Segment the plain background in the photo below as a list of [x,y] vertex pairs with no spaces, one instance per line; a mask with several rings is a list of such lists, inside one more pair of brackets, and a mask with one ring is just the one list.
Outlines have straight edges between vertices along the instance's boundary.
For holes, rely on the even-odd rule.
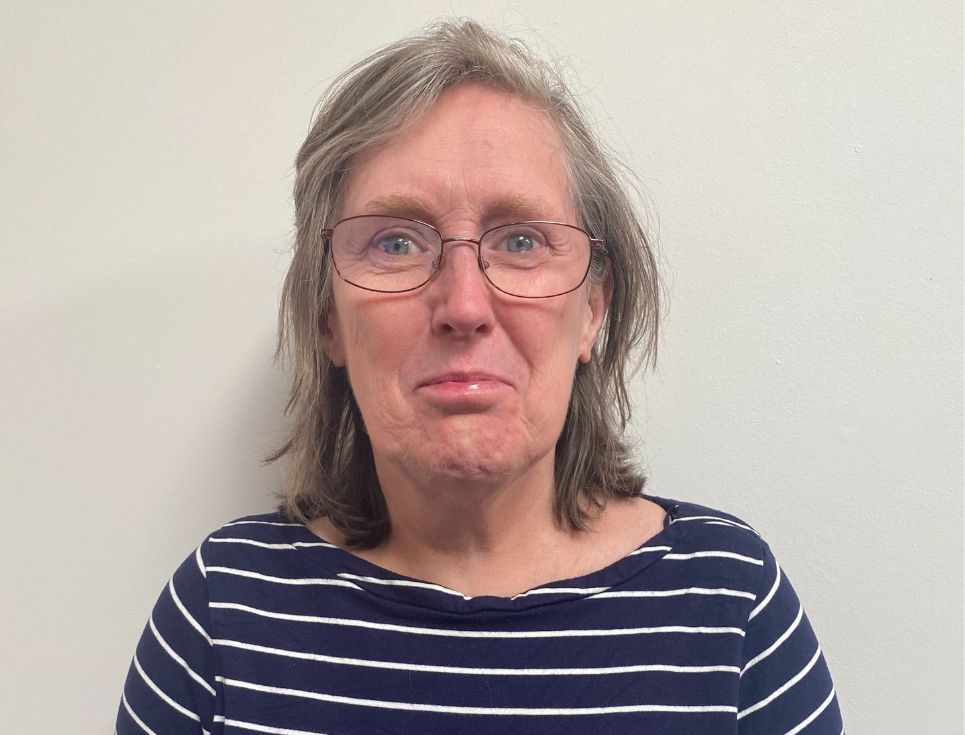
[[648,195],[669,299],[658,372],[635,380],[635,433],[656,494],[699,502],[741,515],[766,535],[799,592],[829,661],[850,733],[892,734],[962,732],[962,7],[956,2],[469,2],[345,2],[3,3],[0,13],[1,238],[0,389],[3,513],[1,732],[21,735],[110,731],[135,642],[166,579],[207,533],[234,517],[271,510],[281,474],[258,461],[282,440],[287,376],[272,364],[277,300],[291,238],[291,165],[321,91],[350,62],[442,15],[470,15],[562,56],[606,140],[637,172]]

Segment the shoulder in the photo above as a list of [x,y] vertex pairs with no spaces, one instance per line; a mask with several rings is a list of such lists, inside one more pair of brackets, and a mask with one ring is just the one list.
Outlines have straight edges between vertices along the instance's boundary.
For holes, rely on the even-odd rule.
[[284,535],[282,529],[288,528],[303,529],[303,524],[286,522],[277,511],[265,513],[248,515],[236,518],[227,522],[210,533],[207,538],[225,538],[234,536],[245,537],[280,537]]
[[287,538],[293,529],[297,531],[306,527],[302,524],[285,521],[277,511],[266,513],[247,515],[228,521],[208,534],[204,540],[206,542],[215,542],[224,541],[234,538],[250,540],[281,540]]
[[665,509],[670,517],[671,522],[686,520],[704,525],[728,525],[744,529],[759,537],[759,535],[750,524],[741,518],[728,512],[691,502],[654,496],[646,496],[650,500],[659,504]]
[[729,550],[735,553],[742,552],[761,562],[768,552],[767,544],[755,528],[745,520],[728,512],[694,503],[660,497],[648,496],[650,500],[661,506],[667,514],[665,524],[668,529],[673,529],[681,544],[685,547],[710,551],[717,547],[724,551]]
[[230,520],[208,534],[203,540],[196,551],[205,561],[234,557],[245,550],[264,549],[290,548],[300,541],[304,542],[305,526],[299,523],[286,522],[276,510],[275,512],[247,515]]
[[752,525],[739,516],[714,508],[694,503],[658,497],[649,497],[666,511],[664,538],[668,541],[667,551],[662,558],[674,571],[676,578],[685,578],[696,587],[723,587],[741,591],[741,595],[752,606],[765,597],[779,574],[777,563],[769,545]]

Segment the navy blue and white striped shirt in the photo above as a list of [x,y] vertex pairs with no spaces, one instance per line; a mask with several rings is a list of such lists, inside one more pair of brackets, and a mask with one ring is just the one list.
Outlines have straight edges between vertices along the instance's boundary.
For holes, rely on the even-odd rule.
[[283,523],[275,513],[234,520],[210,535],[178,569],[161,594],[136,650],[119,706],[117,734],[340,735],[382,733],[604,733],[841,735],[843,727],[833,685],[820,647],[795,592],[760,535],[737,518],[702,506],[650,497],[668,512],[663,530],[626,557],[592,574],[539,587],[511,598],[467,597],[446,588],[397,575],[322,541],[303,525]]

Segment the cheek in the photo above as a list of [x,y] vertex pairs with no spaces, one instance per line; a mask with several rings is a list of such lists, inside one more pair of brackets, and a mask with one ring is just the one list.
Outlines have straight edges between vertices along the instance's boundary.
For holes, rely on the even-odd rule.
[[411,411],[402,394],[403,371],[416,335],[404,328],[405,321],[398,319],[391,309],[371,309],[367,304],[350,310],[351,318],[342,323],[346,352],[346,367],[352,388],[370,433],[380,434],[385,430],[407,423]]
[[356,318],[346,331],[346,347],[347,367],[351,381],[358,395],[378,390],[380,385],[384,384],[385,372],[385,364],[391,364],[393,350],[391,344],[386,344],[379,332],[362,324],[362,320]]
[[392,349],[392,339],[397,321],[383,304],[349,298],[356,295],[350,292],[337,294],[343,298],[337,300],[341,336],[346,354],[346,360],[350,373],[361,377],[371,372],[379,372],[378,360]]
[[556,379],[564,375],[571,376],[576,368],[581,347],[586,305],[580,301],[575,300],[568,303],[561,309],[524,315],[519,326],[517,344],[521,353],[525,356],[535,375],[545,376],[549,379]]
[[581,314],[578,308],[569,304],[565,310],[540,315],[541,319],[530,319],[526,330],[518,333],[517,345],[529,368],[529,384],[527,388],[524,410],[527,418],[535,423],[562,425],[568,406],[574,378],[579,359]]

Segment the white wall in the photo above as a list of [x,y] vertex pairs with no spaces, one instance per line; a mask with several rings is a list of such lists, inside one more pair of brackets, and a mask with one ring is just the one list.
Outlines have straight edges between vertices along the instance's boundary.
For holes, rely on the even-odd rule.
[[109,732],[135,641],[166,578],[207,532],[235,516],[269,510],[280,474],[258,462],[280,439],[286,377],[271,365],[276,303],[291,234],[291,163],[322,88],[349,62],[440,15],[466,14],[536,40],[567,57],[607,138],[641,175],[659,218],[660,245],[670,296],[658,373],[636,383],[636,425],[657,494],[703,502],[744,516],[768,537],[799,591],[825,649],[851,733],[961,733],[962,714],[962,9],[956,2],[501,2],[356,0],[351,3],[4,3],[0,9],[0,304],[0,487],[4,496],[0,732],[19,733]]

